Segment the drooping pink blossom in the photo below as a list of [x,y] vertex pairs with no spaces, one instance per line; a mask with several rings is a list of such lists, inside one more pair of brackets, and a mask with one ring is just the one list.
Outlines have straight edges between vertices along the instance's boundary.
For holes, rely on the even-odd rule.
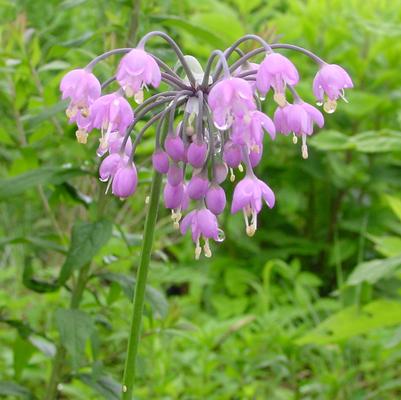
[[251,110],[255,110],[256,106],[253,97],[253,93],[251,85],[244,79],[231,77],[218,82],[211,90],[208,97],[208,102],[213,114],[213,119],[215,124],[218,129],[225,130],[230,127],[235,117],[241,117]]
[[[128,97],[135,95],[141,92],[144,86],[151,85],[156,88],[160,85],[161,79],[161,71],[156,61],[152,56],[142,49],[134,48],[122,58],[118,67],[116,78]],[[138,103],[143,97],[143,95],[137,97]]]
[[89,108],[93,103],[101,95],[101,86],[98,80],[93,73],[85,69],[74,69],[66,74],[61,81],[60,86],[60,90],[62,93],[62,99],[70,98],[70,103],[67,109],[67,115],[70,119],[79,113],[86,118],[89,114]]
[[231,209],[231,213],[236,213],[242,210],[243,212],[246,224],[246,232],[249,236],[253,236],[257,228],[257,214],[261,211],[263,199],[270,209],[275,205],[275,197],[274,193],[268,185],[256,177],[254,176],[247,176],[237,184],[234,191]]
[[277,103],[282,107],[285,103],[285,90],[287,85],[296,85],[299,80],[299,75],[297,70],[293,63],[287,58],[277,53],[269,53],[265,58],[261,64],[256,75],[256,85],[258,90],[262,96],[266,96],[266,94],[272,87],[275,93],[274,98]]

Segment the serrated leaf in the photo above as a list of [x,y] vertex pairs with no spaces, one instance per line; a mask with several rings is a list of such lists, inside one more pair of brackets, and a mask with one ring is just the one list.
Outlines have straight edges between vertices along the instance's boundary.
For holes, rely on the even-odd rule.
[[60,285],[64,284],[74,270],[81,268],[84,265],[90,262],[97,253],[107,242],[111,236],[112,230],[112,225],[110,221],[104,220],[92,223],[85,223],[81,222],[74,225],[72,232],[72,236],[70,245],[66,259],[62,267],[58,281]]
[[94,327],[92,319],[89,315],[82,311],[74,309],[58,309],[55,314],[56,323],[60,336],[61,342],[71,358],[72,364],[74,369],[78,368],[83,357],[86,342],[92,334]]
[[311,331],[297,340],[296,344],[302,345],[309,344],[318,344],[322,345],[341,341],[357,335],[365,334],[372,330],[394,325],[401,323],[401,303],[396,301],[383,300],[379,300],[370,303],[360,309],[355,306],[348,307],[335,314],[324,321]]

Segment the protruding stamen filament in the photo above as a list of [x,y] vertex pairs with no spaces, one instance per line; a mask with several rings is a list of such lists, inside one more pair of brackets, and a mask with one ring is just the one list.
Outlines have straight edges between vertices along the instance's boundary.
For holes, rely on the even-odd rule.
[[245,170],[244,169],[242,165],[243,164],[239,164],[238,169],[241,173]]
[[229,168],[230,174],[230,181],[233,182],[235,181],[235,176],[234,172],[232,168]]
[[243,213],[246,227],[246,234],[250,237],[254,236],[255,233],[257,229],[257,214],[255,210],[252,210],[248,205],[247,207],[243,209]]
[[144,100],[144,93],[142,89],[140,90],[136,93],[135,92],[134,99],[137,104],[142,104]]
[[78,108],[75,106],[71,106],[73,107],[68,107],[66,110],[66,115],[69,119],[74,118],[78,111]]
[[284,107],[286,104],[286,98],[284,93],[279,93],[275,92],[273,97],[274,101],[281,107]]
[[302,154],[303,159],[307,159],[308,157],[308,149],[306,141],[306,136],[304,133],[302,136],[302,144],[301,148]]
[[293,144],[297,144],[298,140],[298,138],[294,132],[293,133],[293,139],[292,137]]
[[199,237],[196,242],[195,253],[195,259],[198,260],[199,260],[202,250],[201,245],[200,247],[200,242]]
[[205,256],[208,258],[209,258],[213,255],[212,254],[209,244],[209,239],[207,238],[205,238],[205,243],[203,247]]

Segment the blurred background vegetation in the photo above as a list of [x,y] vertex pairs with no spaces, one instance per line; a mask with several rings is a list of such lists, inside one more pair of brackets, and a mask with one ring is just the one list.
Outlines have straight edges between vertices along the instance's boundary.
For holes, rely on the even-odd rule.
[[[326,118],[326,126],[311,139],[308,161],[301,160],[299,149],[286,136],[266,144],[265,156],[256,173],[267,180],[278,196],[274,210],[263,209],[257,234],[251,239],[244,234],[242,217],[225,214],[221,221],[227,237],[223,244],[214,246],[213,259],[194,262],[192,241],[175,233],[166,210],[160,213],[146,299],[146,314],[138,364],[137,399],[284,399],[401,399],[401,168],[401,83],[401,2],[380,0],[269,0],[149,0],[144,2],[123,0],[0,0],[0,344],[0,396],[9,399],[43,399],[56,348],[65,348],[59,399],[118,399],[131,311],[130,299],[139,253],[144,216],[144,200],[149,191],[149,158],[153,144],[152,131],[140,147],[141,185],[136,195],[124,203],[101,194],[105,187],[97,179],[96,137],[91,136],[88,147],[76,143],[74,126],[67,125],[58,89],[61,77],[70,69],[83,66],[96,55],[116,47],[123,47],[150,30],[167,30],[182,46],[184,53],[199,57],[203,62],[214,47],[224,49],[244,33],[256,33],[268,39],[307,47],[328,61],[343,65],[353,78],[356,89],[348,93],[349,105],[341,102],[336,113]],[[316,66],[303,56],[292,56],[302,76],[299,92],[312,103],[311,84]],[[150,42],[151,50],[174,66],[174,54],[158,39]],[[95,70],[102,80],[111,75],[118,61],[116,56]],[[87,270],[87,287],[79,293],[76,275]]]

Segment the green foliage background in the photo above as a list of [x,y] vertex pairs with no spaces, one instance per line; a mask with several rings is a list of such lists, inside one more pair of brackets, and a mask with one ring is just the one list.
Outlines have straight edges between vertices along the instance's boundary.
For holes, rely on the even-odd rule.
[[[75,143],[74,127],[67,125],[58,89],[61,77],[68,69],[85,65],[90,59],[108,49],[125,46],[137,30],[138,37],[151,30],[166,30],[181,44],[184,51],[204,61],[213,48],[225,48],[244,33],[256,33],[271,40],[297,44],[311,49],[329,62],[342,64],[352,75],[356,88],[348,93],[349,104],[341,103],[336,113],[327,117],[325,127],[310,140],[310,158],[305,162],[288,137],[266,143],[265,156],[257,172],[277,193],[277,207],[262,212],[258,232],[251,240],[245,235],[241,216],[224,215],[221,221],[227,237],[223,244],[214,246],[213,259],[194,262],[191,238],[182,238],[173,230],[168,213],[162,210],[157,227],[155,251],[151,267],[135,394],[137,399],[345,399],[399,399],[401,395],[401,181],[400,81],[401,61],[401,1],[370,0],[272,1],[250,0],[186,0],[142,1],[137,27],[134,1],[122,0],[0,0],[0,344],[0,396],[9,399],[43,399],[57,345],[66,351],[67,359],[63,366],[59,399],[118,399],[131,311],[130,301],[138,258],[150,175],[149,162],[153,142],[152,131],[140,147],[141,185],[135,197],[124,203],[101,194],[105,187],[97,179],[96,137],[91,136],[87,147]],[[311,84],[316,66],[302,56],[293,55],[302,77],[300,93],[311,102]],[[79,310],[70,291],[76,292],[77,273],[90,270]],[[152,50],[174,66],[174,54],[159,40],[152,41]],[[119,60],[113,57],[96,70],[102,79],[109,77]]]

